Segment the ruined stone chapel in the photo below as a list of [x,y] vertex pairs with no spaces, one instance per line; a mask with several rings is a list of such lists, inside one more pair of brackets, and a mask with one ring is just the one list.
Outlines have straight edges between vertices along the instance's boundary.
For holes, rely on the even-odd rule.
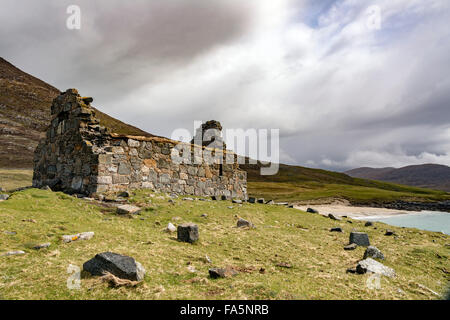
[[[69,89],[54,99],[51,108],[52,120],[47,130],[45,139],[41,140],[35,151],[34,164],[33,187],[48,186],[55,190],[92,196],[135,189],[152,189],[156,191],[201,196],[224,196],[228,198],[247,199],[247,173],[239,168],[236,154],[224,148],[214,148],[214,144],[220,137],[211,138],[213,149],[203,143],[199,145],[194,144],[195,140],[188,144],[193,159],[206,150],[217,158],[228,160],[211,162],[203,160],[189,163],[179,163],[172,160],[172,151],[181,142],[155,136],[147,137],[113,133],[95,117],[95,110],[90,104],[94,99],[81,97],[75,89]],[[220,122],[208,121],[197,131],[196,137],[211,127],[221,130]]]

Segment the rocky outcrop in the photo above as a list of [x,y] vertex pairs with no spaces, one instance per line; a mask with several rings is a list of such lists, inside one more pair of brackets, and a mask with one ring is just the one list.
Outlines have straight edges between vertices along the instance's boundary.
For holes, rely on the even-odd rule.
[[131,257],[126,256],[110,252],[106,252],[95,255],[95,257],[88,261],[83,264],[83,270],[88,272],[95,276],[102,276],[108,272],[119,278],[134,281],[141,281],[144,277],[146,272],[141,264]]
[[[42,140],[35,151],[33,185],[35,187],[51,186],[52,190],[90,195],[98,193],[119,192],[131,189],[149,188],[157,191],[202,196],[221,196],[247,199],[247,173],[239,169],[236,155],[230,151],[205,147],[183,143],[160,137],[141,137],[115,134],[99,124],[95,116],[95,111],[90,105],[92,98],[81,97],[75,89],[70,89],[54,99],[51,110],[54,117],[48,129],[46,138]],[[190,156],[191,161],[173,161],[173,153],[181,157]],[[187,150],[188,154],[182,154]]]

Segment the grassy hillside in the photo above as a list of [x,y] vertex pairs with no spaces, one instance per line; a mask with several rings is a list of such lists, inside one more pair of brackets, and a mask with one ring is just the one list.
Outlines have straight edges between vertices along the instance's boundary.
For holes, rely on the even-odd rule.
[[450,193],[428,189],[406,186],[390,183],[354,178],[342,173],[334,172],[318,169],[314,169],[297,166],[282,165],[281,163],[278,174],[271,176],[260,176],[260,165],[244,165],[243,168],[248,172],[248,190],[251,195],[260,196],[282,201],[293,201],[320,200],[324,201],[337,198],[347,200],[356,203],[361,203],[377,201],[381,202],[401,199],[406,200],[433,201],[446,200],[450,200]]
[[[364,226],[360,221],[333,221],[324,217],[278,206],[253,204],[235,205],[230,210],[228,201],[205,202],[177,200],[173,206],[165,196],[139,192],[131,197],[131,201],[145,208],[141,215],[133,219],[117,216],[112,209],[98,206],[88,201],[77,199],[61,193],[30,189],[12,195],[11,199],[0,203],[0,252],[23,250],[27,254],[20,256],[0,257],[0,298],[5,299],[438,299],[430,290],[440,293],[444,292],[448,283],[449,257],[449,236],[438,233],[391,227],[398,234],[397,238],[384,236],[386,225],[375,223],[376,228]],[[108,250],[132,256],[146,268],[147,274],[142,284],[135,288],[111,288],[101,280],[82,274],[81,290],[69,290],[66,286],[68,264],[80,266],[97,253]],[[346,273],[347,268],[354,267],[363,254],[363,247],[351,252],[342,250],[348,241],[349,233],[353,228],[368,232],[371,242],[384,252],[387,260],[382,263],[395,269],[398,275],[395,279],[382,278],[380,290],[372,290],[366,287],[367,276]],[[176,241],[176,235],[162,232],[168,222],[174,223],[193,222],[199,225],[200,241],[193,245]],[[232,266],[242,272],[232,278],[213,280],[208,277],[208,268]],[[94,239],[64,244],[59,240],[61,236],[86,231],[95,231]],[[237,216],[250,220],[258,228],[249,230],[235,228]],[[50,248],[38,251],[30,249],[33,245],[50,241]],[[341,226],[345,233],[331,233],[328,228]],[[291,264],[292,268],[277,267],[279,263]],[[196,273],[191,273],[187,266],[195,267]],[[212,259],[211,265],[205,258],[205,254]],[[8,234],[4,231],[16,231],[16,235]],[[26,221],[34,218],[35,223]],[[200,217],[206,212],[207,218]]]

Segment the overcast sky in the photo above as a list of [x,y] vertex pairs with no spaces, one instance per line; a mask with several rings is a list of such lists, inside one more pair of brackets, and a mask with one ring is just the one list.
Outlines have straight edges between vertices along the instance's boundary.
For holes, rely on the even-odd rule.
[[[193,120],[219,120],[225,128],[280,128],[281,162],[341,171],[360,166],[382,167],[426,163],[450,164],[450,0],[381,0],[375,1],[347,0],[296,0],[148,0],[144,1],[92,0],[81,1],[47,0],[0,0],[0,55],[21,69],[63,90],[75,87],[85,96],[94,96],[94,106],[109,114],[152,133],[170,137],[174,128],[186,128],[193,131]],[[75,4],[81,8],[81,30],[70,30],[66,28],[67,6]],[[378,29],[376,11],[367,9],[371,6],[378,7],[381,19]]]

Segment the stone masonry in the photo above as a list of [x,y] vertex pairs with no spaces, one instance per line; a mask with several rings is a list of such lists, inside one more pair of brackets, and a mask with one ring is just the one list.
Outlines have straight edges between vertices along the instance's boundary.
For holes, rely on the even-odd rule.
[[[104,193],[111,193],[133,189],[152,189],[156,191],[203,196],[225,196],[231,198],[247,199],[247,173],[239,168],[236,155],[230,151],[183,143],[184,147],[188,146],[192,159],[196,158],[197,162],[179,163],[172,161],[172,152],[180,142],[160,137],[140,137],[115,134],[100,124],[95,115],[95,110],[89,105],[94,99],[81,97],[75,89],[70,89],[54,99],[51,109],[53,118],[44,138],[35,150],[34,164],[33,187],[49,186],[54,190],[93,196]],[[226,161],[203,161],[201,155],[207,152],[221,159],[225,157]]]

